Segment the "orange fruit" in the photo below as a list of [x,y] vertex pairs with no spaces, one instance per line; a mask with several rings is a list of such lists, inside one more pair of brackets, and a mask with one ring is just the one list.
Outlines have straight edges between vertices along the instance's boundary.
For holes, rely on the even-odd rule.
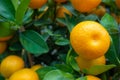
[[30,8],[35,9],[41,8],[46,2],[47,4],[47,0],[31,0],[29,6]]
[[102,17],[106,12],[106,10],[104,6],[99,6],[99,7],[92,11],[92,13],[98,15],[96,16]]
[[107,51],[109,49],[110,43],[110,36],[106,29],[100,24],[98,22],[92,21],[85,21],[78,23],[72,30],[70,34],[70,41],[73,48],[79,56],[80,56],[86,59],[95,59],[99,57],[104,55]]
[[23,69],[22,69],[18,71],[17,71],[11,75],[12,76],[8,79],[11,80],[39,80],[39,78],[36,72],[30,69],[26,68],[25,68]]
[[0,37],[0,41],[8,41],[9,40],[14,36],[12,35],[4,37]]
[[6,78],[10,77],[13,73],[23,68],[24,68],[24,63],[23,59],[15,55],[11,55],[9,56],[8,56],[2,60],[1,65],[1,74]]
[[101,80],[101,79],[95,76],[89,75],[86,76],[87,80]]
[[70,0],[73,6],[77,11],[82,12],[90,12],[91,11],[98,6],[101,2],[101,0]]
[[38,64],[36,65],[34,65],[30,68],[34,71],[35,71],[39,69],[40,68],[42,68],[42,65]]
[[78,56],[77,58],[76,56],[76,61],[80,69],[80,70],[87,69],[88,69],[93,66],[98,65],[105,65],[106,63],[106,61],[105,56],[100,57],[96,59],[90,60],[83,59],[82,57]]
[[63,3],[68,1],[66,0],[55,0],[55,2],[59,3]]
[[115,2],[118,8],[120,8],[120,0],[115,0]]
[[56,13],[56,17],[60,18],[64,18],[65,16],[65,14],[67,14],[71,16],[72,16],[71,12],[63,6],[59,6]]
[[7,47],[7,43],[5,42],[0,42],[0,54],[1,54],[5,51]]

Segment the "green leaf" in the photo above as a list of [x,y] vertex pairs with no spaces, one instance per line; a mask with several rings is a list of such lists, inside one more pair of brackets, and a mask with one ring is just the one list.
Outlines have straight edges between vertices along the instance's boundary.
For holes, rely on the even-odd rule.
[[5,80],[5,78],[4,77],[0,75],[0,80]]
[[60,38],[56,40],[55,44],[60,45],[62,46],[67,45],[69,44],[69,40],[64,38]]
[[90,67],[92,68],[82,70],[82,72],[87,73],[85,74],[98,75],[111,69],[117,66],[115,65],[96,65],[94,66]]
[[[115,40],[119,40],[118,35],[117,34],[112,35],[114,38],[111,38],[111,44],[110,47],[107,53],[106,53],[106,57],[108,59],[108,61],[111,64],[119,65],[120,64],[119,56],[120,57],[118,53],[119,49],[118,49],[118,51],[117,51],[117,48],[120,48],[118,47],[119,46],[119,42]],[[114,42],[113,42],[113,39],[114,39]],[[116,46],[116,45],[118,45]],[[115,38],[116,37],[116,38]],[[116,43],[116,44],[115,44]],[[112,55],[112,56],[111,56]]]
[[12,0],[0,0],[0,16],[1,16],[7,19],[8,20],[14,21],[15,19],[15,9],[11,1]]
[[73,69],[69,66],[65,64],[56,64],[55,66],[56,68],[65,72],[67,72],[72,73],[73,71]]
[[55,67],[51,67],[49,66],[47,67],[43,67],[39,69],[36,71],[38,75],[40,80],[43,80],[44,76],[50,71],[55,70],[57,69]]
[[31,17],[33,13],[33,10],[32,9],[28,9],[28,10],[25,15],[23,20],[23,24],[30,23],[28,22],[32,21],[32,18]]
[[49,49],[46,43],[42,37],[41,35],[36,32],[31,30],[29,30],[22,32],[20,35],[20,41],[23,47],[29,52],[36,55],[40,55],[44,53],[46,53],[50,50]]
[[72,55],[72,57],[74,57],[78,56],[76,52],[75,52],[71,47],[68,51],[66,59],[66,63],[69,64],[70,64],[70,63],[71,59],[70,61]]
[[53,70],[49,72],[44,76],[43,80],[74,80],[74,78],[72,74],[68,73],[58,70]]
[[75,57],[71,56],[69,58],[69,62],[73,69],[79,72],[80,72],[80,69],[75,59]]
[[27,11],[29,3],[30,3],[30,0],[22,0],[20,4],[17,9],[15,14],[16,22],[18,25],[22,25],[23,19],[25,15],[26,10]]
[[113,17],[106,13],[102,18],[100,22],[107,30],[109,33],[118,32],[118,28],[119,30],[118,25],[116,21]]
[[19,0],[11,0],[14,6],[15,10],[17,9],[19,2]]

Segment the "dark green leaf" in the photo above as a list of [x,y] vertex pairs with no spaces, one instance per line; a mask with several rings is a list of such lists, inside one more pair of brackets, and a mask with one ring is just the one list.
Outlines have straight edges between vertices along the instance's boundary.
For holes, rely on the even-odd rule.
[[42,37],[41,35],[36,32],[31,30],[28,30],[26,31],[22,33],[21,33],[20,37],[20,41],[23,47],[29,52],[33,54],[40,55],[44,53],[47,53],[49,49],[46,43]]
[[70,66],[63,64],[57,64],[54,66],[58,69],[63,70],[61,71],[72,73],[73,71],[73,70]]
[[30,2],[30,0],[22,0],[16,11],[15,15],[16,21],[17,24],[20,25],[22,24],[24,16],[25,16],[25,13],[28,8],[28,6]]
[[0,0],[0,16],[1,16],[7,19],[7,20],[11,20],[14,21],[15,19],[15,9],[11,1],[12,0]]
[[[108,58],[108,62],[112,64],[119,65],[120,64],[120,60],[119,60],[119,54],[118,54],[118,51],[116,50],[118,48],[119,45],[118,42],[116,41],[117,42],[116,45],[118,45],[118,46],[115,46],[115,44],[111,38],[111,44],[109,49],[106,55],[106,56]],[[119,40],[119,38],[115,36],[117,36],[117,34],[116,35],[114,34],[114,35],[112,35],[114,37],[113,39],[115,38],[116,40]],[[116,37],[116,38],[115,37]],[[112,56],[111,56],[112,55]]]
[[5,78],[4,77],[0,75],[0,80],[5,80]]

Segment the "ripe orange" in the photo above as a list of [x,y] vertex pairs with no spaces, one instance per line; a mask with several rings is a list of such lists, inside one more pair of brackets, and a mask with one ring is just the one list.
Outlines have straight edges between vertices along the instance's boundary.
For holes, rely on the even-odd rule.
[[64,18],[65,16],[65,14],[67,14],[71,16],[72,16],[71,12],[69,10],[62,6],[59,6],[57,10],[56,16],[59,18]]
[[85,21],[78,23],[72,30],[70,34],[70,41],[73,48],[79,56],[80,56],[86,59],[95,59],[99,57],[104,55],[107,51],[110,45],[110,36],[106,29],[100,24],[94,21]]
[[29,6],[30,8],[35,9],[41,8],[46,2],[47,4],[47,0],[31,0]]
[[102,80],[100,78],[90,75],[85,76],[87,77],[87,80]]
[[102,17],[106,12],[106,10],[104,6],[99,6],[99,7],[92,11],[92,13],[98,15],[96,16]]
[[18,71],[17,70],[14,74],[13,72],[13,76],[12,74],[11,77],[8,79],[11,80],[39,80],[39,78],[36,72],[30,69],[26,68],[22,69]]
[[34,71],[35,71],[39,69],[40,68],[42,68],[42,65],[38,64],[39,65],[34,65],[30,68]]
[[24,68],[24,63],[23,59],[19,57],[14,55],[11,55],[7,57],[2,60],[1,65],[1,74],[6,78],[10,77],[13,73],[23,68]]
[[98,6],[101,2],[101,0],[70,0],[73,6],[77,11],[82,12],[90,12],[91,11]]
[[0,42],[0,54],[1,54],[5,51],[7,47],[7,43],[5,42]]
[[115,2],[118,8],[120,8],[120,0],[115,0]]
[[55,2],[59,3],[63,3],[68,1],[66,0],[55,0]]
[[98,65],[105,65],[106,63],[106,61],[105,56],[103,56],[93,60],[88,60],[81,58],[83,57],[78,56],[77,58],[76,56],[76,61],[80,69],[80,70],[87,69],[88,69],[93,66]]

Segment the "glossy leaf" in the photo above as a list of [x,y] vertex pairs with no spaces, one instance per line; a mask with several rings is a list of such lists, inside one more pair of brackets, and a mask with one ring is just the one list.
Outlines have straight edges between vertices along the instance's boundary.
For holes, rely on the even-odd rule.
[[100,22],[108,31],[110,33],[117,32],[118,30],[118,25],[116,21],[113,17],[106,13],[102,18]]
[[92,66],[92,67],[88,69],[84,69],[83,72],[87,74],[96,75],[100,74],[109,70],[117,66],[115,65],[94,65],[96,66]]
[[22,24],[25,13],[28,8],[28,6],[30,2],[30,0],[22,0],[16,11],[15,15],[16,21],[17,24],[20,25]]
[[45,76],[43,80],[51,80],[49,79],[54,80],[74,80],[74,76],[73,78],[72,74],[68,73],[58,70],[51,70],[53,71],[48,72]]
[[69,44],[69,40],[64,38],[60,38],[56,40],[55,44],[60,45],[62,46],[67,45]]
[[47,66],[49,67],[44,67],[39,69],[36,71],[40,79],[41,80],[43,80],[44,76],[50,71],[55,70],[57,69],[55,67],[51,67]]
[[71,66],[72,66],[73,69],[79,72],[80,72],[80,69],[75,59],[75,57],[71,56],[69,60],[71,61],[69,61]]
[[21,33],[20,36],[20,41],[23,47],[29,52],[33,54],[40,55],[44,53],[47,53],[49,49],[46,43],[42,37],[41,35],[36,32],[31,30],[27,30],[27,31]]
[[0,0],[0,16],[1,16],[7,19],[8,20],[15,21],[15,9],[11,1],[12,0]]

